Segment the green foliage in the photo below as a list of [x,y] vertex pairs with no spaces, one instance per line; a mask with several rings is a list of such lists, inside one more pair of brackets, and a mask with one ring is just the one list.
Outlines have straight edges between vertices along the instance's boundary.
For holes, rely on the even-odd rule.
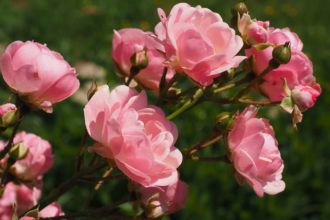
[[[330,152],[330,116],[328,112],[330,97],[326,95],[330,89],[330,76],[327,72],[330,68],[330,29],[328,15],[330,2],[319,0],[285,0],[281,1],[271,0],[247,0],[251,15],[260,19],[269,20],[274,27],[289,27],[299,34],[305,45],[304,50],[313,61],[315,74],[323,89],[323,94],[314,108],[304,114],[303,123],[298,125],[298,132],[292,128],[289,115],[279,108],[264,110],[262,114],[269,116],[276,131],[285,165],[284,178],[287,184],[286,191],[276,196],[266,196],[260,200],[247,186],[241,187],[235,182],[231,167],[225,164],[185,162],[181,168],[181,178],[189,184],[190,193],[186,209],[174,215],[171,219],[318,219],[330,219],[330,168],[329,164]],[[163,7],[167,12],[176,1],[146,0],[142,1],[126,0],[29,0],[1,0],[0,5],[0,42],[3,46],[14,40],[33,40],[46,43],[52,49],[58,51],[73,64],[83,60],[91,61],[104,67],[107,73],[106,77],[111,86],[118,83],[111,57],[111,43],[113,30],[125,27],[137,27],[146,30],[152,30],[157,21],[156,7]],[[59,183],[72,175],[74,168],[74,160],[80,148],[80,140],[84,130],[82,106],[71,101],[66,101],[55,106],[54,114],[50,115],[43,113],[31,114],[23,124],[23,128],[49,140],[52,144],[56,156],[54,168],[45,176],[44,194],[46,194]],[[216,116],[220,111],[230,111],[232,108],[207,104],[202,104],[175,120],[180,132],[180,138],[176,146],[182,148],[193,144],[209,132],[214,124]],[[108,204],[121,198],[124,193],[128,191],[126,181],[119,181],[118,184],[111,182],[105,184],[91,204],[95,207],[99,207],[103,204]],[[94,185],[87,183],[83,184],[64,196],[60,200],[66,212],[84,208],[82,202],[87,196]],[[220,13],[228,23],[230,19],[230,9],[235,4],[235,0],[194,0],[188,2],[192,4],[200,4]],[[225,153],[223,144],[219,143],[214,149],[205,151],[205,155]],[[1,81],[0,100],[5,101],[9,100],[4,85]]]

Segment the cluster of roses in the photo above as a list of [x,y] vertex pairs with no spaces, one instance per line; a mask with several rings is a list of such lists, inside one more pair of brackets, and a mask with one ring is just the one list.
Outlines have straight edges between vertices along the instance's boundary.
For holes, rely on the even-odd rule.
[[[110,91],[107,85],[96,87],[89,94],[89,100],[84,109],[85,122],[88,133],[96,142],[89,150],[111,161],[111,166],[117,166],[133,183],[134,189],[139,195],[148,217],[156,217],[174,212],[184,207],[187,194],[187,186],[179,177],[177,169],[182,164],[183,154],[174,146],[178,137],[177,127],[166,116],[161,108],[148,104],[146,91],[138,92],[132,86],[133,78],[139,88],[149,89],[160,96],[165,96],[178,75],[188,76],[203,91],[223,91],[223,83],[218,80],[221,76],[228,75],[244,61],[246,68],[243,72],[254,73],[251,85],[256,93],[261,93],[274,103],[280,103],[285,110],[293,114],[295,123],[302,120],[301,112],[313,106],[321,92],[320,86],[315,81],[311,62],[302,51],[302,42],[296,34],[287,29],[277,29],[270,27],[268,22],[252,20],[243,4],[240,4],[234,15],[241,37],[235,34],[235,30],[222,20],[220,15],[200,6],[192,7],[184,2],[174,6],[168,16],[159,8],[160,22],[153,33],[131,28],[114,31],[112,57],[121,74],[127,78],[126,85],[119,86]],[[17,97],[17,107],[13,104],[5,104],[0,107],[0,126],[2,130],[13,125],[16,130],[24,113],[37,108],[52,113],[52,105],[69,97],[79,88],[79,82],[74,69],[65,61],[61,55],[36,42],[24,42],[16,41],[8,46],[1,57],[1,70],[3,78],[10,89]],[[241,183],[246,182],[253,188],[257,195],[276,194],[284,190],[286,184],[282,180],[283,163],[273,129],[265,118],[257,118],[257,107],[250,105],[241,113],[233,116],[234,121],[221,135],[225,134],[229,148],[228,158],[235,168],[237,180]],[[50,143],[32,134],[21,132],[6,143],[1,143],[1,182],[3,193],[0,199],[0,214],[3,219],[9,219],[14,211],[13,204],[16,204],[18,214],[37,204],[42,183],[42,175],[50,169],[53,159]],[[40,211],[40,217],[49,217],[61,215],[62,211],[56,202]],[[239,97],[230,101],[240,101]]]

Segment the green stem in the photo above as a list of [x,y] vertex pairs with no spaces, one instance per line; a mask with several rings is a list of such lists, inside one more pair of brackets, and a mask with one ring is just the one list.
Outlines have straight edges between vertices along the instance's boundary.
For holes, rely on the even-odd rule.
[[190,99],[186,102],[178,109],[174,112],[168,116],[167,117],[168,120],[171,120],[178,116],[192,107],[198,102],[203,95],[204,93],[203,89],[199,88]]
[[107,165],[108,164],[103,162],[101,163],[95,164],[95,165],[91,167],[87,167],[86,169],[80,171],[75,174],[70,178],[59,186],[54,188],[48,195],[47,197],[40,201],[41,202],[24,213],[26,213],[34,209],[39,208],[39,210],[43,210],[42,209],[58,199],[59,197],[75,186],[79,179],[85,176],[101,169]]
[[193,160],[194,161],[212,162],[218,162],[231,163],[228,157],[226,156],[218,156],[208,157],[204,157],[194,156],[192,155],[189,159]]
[[254,79],[243,89],[239,92],[238,93],[233,99],[234,100],[238,100],[243,96],[248,93],[251,88],[257,83],[261,80],[262,80],[264,76],[274,69],[276,68],[272,65],[272,61],[270,61],[268,67],[260,74]]
[[185,154],[187,155],[191,155],[213,144],[219,141],[223,138],[223,135],[222,135],[217,132],[215,132],[210,135],[210,136],[189,148],[185,150]]

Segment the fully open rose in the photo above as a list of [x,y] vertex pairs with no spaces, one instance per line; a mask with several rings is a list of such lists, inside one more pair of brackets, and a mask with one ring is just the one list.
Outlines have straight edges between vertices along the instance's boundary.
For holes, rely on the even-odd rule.
[[283,191],[285,187],[285,183],[282,180],[282,172],[284,167],[283,163],[273,129],[265,119],[260,118],[256,118],[257,108],[253,106],[248,106],[242,113],[237,116],[233,127],[228,136],[228,143],[230,152],[230,156],[237,174],[237,178],[239,182],[247,182],[254,190],[258,196],[262,197],[265,193],[273,195]]
[[161,21],[156,27],[156,33],[159,39],[164,43],[168,60],[170,66],[174,68],[179,72],[184,72],[191,78],[198,83],[204,86],[209,85],[213,82],[213,79],[217,77],[222,73],[230,69],[239,65],[241,61],[246,58],[243,56],[236,56],[243,45],[242,39],[236,35],[234,30],[227,25],[222,19],[220,15],[206,8],[202,8],[201,6],[193,7],[185,3],[179,3],[173,7],[168,17],[165,14],[160,8],[159,13]]
[[129,177],[136,182],[146,186],[164,186],[176,182],[178,178],[177,167],[182,163],[182,155],[180,151],[174,147],[178,135],[176,127],[173,123],[167,120],[161,109],[147,104],[147,98],[145,92],[138,93],[133,89],[126,86],[118,86],[110,92],[107,85],[100,88],[86,105],[84,109],[86,127],[90,136],[99,143],[89,149],[108,159],[113,159],[118,167]]

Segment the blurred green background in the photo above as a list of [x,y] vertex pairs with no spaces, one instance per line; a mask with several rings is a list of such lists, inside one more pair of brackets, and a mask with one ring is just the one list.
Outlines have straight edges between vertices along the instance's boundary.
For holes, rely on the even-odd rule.
[[[190,191],[186,209],[168,218],[171,219],[311,219],[330,219],[330,117],[329,113],[330,97],[326,95],[330,89],[330,76],[328,72],[330,68],[330,28],[329,19],[330,1],[318,0],[247,0],[251,15],[261,20],[269,20],[274,27],[289,27],[299,34],[305,45],[304,50],[314,62],[314,72],[323,89],[323,93],[315,107],[304,114],[304,119],[297,132],[292,128],[289,115],[277,108],[271,108],[261,113],[270,116],[271,122],[277,132],[278,141],[285,164],[284,179],[287,185],[286,190],[277,196],[266,196],[260,200],[248,186],[240,187],[235,181],[231,167],[225,164],[184,162],[181,168],[181,178],[189,184]],[[161,7],[168,11],[177,1],[169,0],[33,0],[0,0],[0,43],[2,47],[15,40],[33,40],[47,44],[50,48],[59,52],[73,65],[78,69],[82,83],[94,79],[108,83],[112,86],[118,83],[111,58],[111,45],[113,29],[119,29],[125,27],[136,27],[152,31],[154,26],[158,21],[156,8]],[[74,158],[79,150],[80,142],[84,129],[82,106],[79,102],[82,97],[78,96],[56,105],[54,114],[49,115],[44,113],[32,114],[23,124],[23,129],[35,133],[51,142],[56,156],[54,168],[45,176],[44,193],[46,194],[61,181],[71,176],[74,168]],[[180,130],[180,138],[177,147],[185,147],[196,142],[212,128],[215,115],[226,107],[206,104],[195,108],[183,116],[175,120]],[[79,187],[59,199],[65,212],[84,209],[83,202],[94,185],[82,182]],[[126,181],[106,183],[91,205],[98,208],[103,204],[108,204],[117,199],[127,192]],[[232,0],[197,0],[188,2],[194,5],[200,4],[220,13],[228,23],[230,19],[230,9],[236,1]],[[206,154],[220,154],[224,152],[224,147],[220,144]],[[3,102],[9,99],[2,81],[0,98]],[[89,76],[94,72],[96,76]],[[244,106],[238,106],[241,110]]]

